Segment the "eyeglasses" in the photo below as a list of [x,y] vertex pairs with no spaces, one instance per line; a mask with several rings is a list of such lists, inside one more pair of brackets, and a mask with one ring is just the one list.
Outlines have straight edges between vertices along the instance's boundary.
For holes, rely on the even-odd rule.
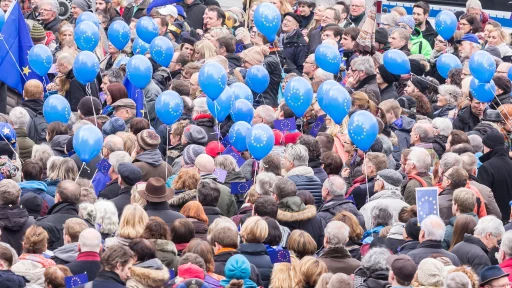
[[484,285],[487,286],[494,288],[507,288],[512,287],[512,282],[509,282],[509,283],[498,285]]
[[445,178],[451,181],[453,180],[447,175],[446,174],[445,172],[442,176],[444,177],[442,178]]
[[435,42],[441,44],[445,45],[448,43],[446,41],[438,39],[435,39]]

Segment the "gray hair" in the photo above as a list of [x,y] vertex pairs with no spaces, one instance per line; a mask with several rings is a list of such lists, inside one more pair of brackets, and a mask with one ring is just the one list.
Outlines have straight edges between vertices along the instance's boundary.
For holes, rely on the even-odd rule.
[[429,215],[428,217],[424,219],[421,223],[421,228],[424,232],[425,239],[428,240],[442,241],[444,238],[445,231],[446,229],[445,225],[443,221],[439,216],[433,215]]
[[364,71],[366,75],[374,75],[375,73],[375,66],[373,60],[371,56],[360,56],[352,61],[351,64],[351,69],[354,70]]
[[307,148],[303,145],[299,144],[294,144],[296,145],[287,145],[285,149],[285,155],[289,161],[293,162],[293,163],[295,167],[304,166],[308,166],[309,156]]
[[114,83],[122,83],[124,79],[124,75],[119,68],[112,67],[104,76],[105,76],[109,79],[108,80],[111,84]]
[[93,125],[92,123],[86,120],[78,120],[72,127],[73,133],[75,133],[82,127],[89,125]]
[[54,180],[58,179],[56,178],[52,178],[52,174],[54,174],[58,169],[58,167],[60,163],[64,158],[60,156],[52,156],[48,159],[47,164],[47,173],[46,173],[49,179]]
[[20,107],[14,107],[9,113],[9,117],[13,123],[13,128],[26,128],[30,120],[30,117],[28,113],[24,108]]
[[320,68],[318,68],[314,73],[316,74],[313,74],[319,78],[320,78],[324,81],[330,80],[334,80],[334,76],[333,74],[326,71]]
[[393,222],[393,214],[389,205],[379,203],[375,205],[371,211],[372,227],[379,226],[388,226],[392,224]]
[[46,144],[42,144],[38,145],[37,144],[33,146],[32,152],[31,159],[37,161],[43,165],[43,167],[47,167],[47,163],[50,157],[54,155],[53,151],[50,146]]
[[479,219],[477,224],[475,227],[474,232],[474,236],[479,236],[483,237],[487,234],[490,233],[490,234],[499,238],[505,233],[505,229],[504,229],[502,221],[493,215],[489,215]]
[[326,238],[326,243],[331,247],[342,247],[348,242],[349,236],[350,228],[344,223],[340,221],[332,221],[327,224],[324,230],[324,234]]
[[472,147],[475,153],[484,151],[483,150],[483,146],[482,139],[480,136],[476,135],[468,135],[468,139],[470,140],[470,144]]
[[228,172],[235,172],[239,170],[238,165],[235,159],[230,155],[218,155],[214,160],[215,167],[218,168],[222,169]]
[[91,223],[95,223],[96,215],[96,210],[93,204],[88,202],[84,202],[79,204],[79,210],[81,218]]
[[110,153],[118,151],[124,151],[124,142],[122,138],[116,135],[108,135],[104,140],[104,145]]
[[256,177],[256,184],[255,189],[258,194],[271,196],[271,190],[276,182],[278,181],[278,177],[272,173],[268,172],[261,172],[263,173],[259,173]]
[[446,152],[441,158],[439,167],[441,168],[443,172],[447,172],[450,168],[457,166],[461,166],[462,164],[462,159],[458,154],[451,152]]
[[462,166],[467,173],[471,175],[473,175],[474,170],[477,168],[477,160],[476,156],[472,153],[471,152],[467,152],[460,155],[462,162]]
[[59,55],[57,59],[57,63],[64,64],[70,67],[72,67],[74,59],[74,57],[67,53],[63,53]]
[[94,223],[97,229],[100,233],[109,234],[114,234],[118,230],[119,222],[118,213],[115,204],[109,200],[99,199],[94,203],[94,207],[96,211],[96,218]]
[[465,288],[472,287],[472,285],[470,279],[462,272],[455,272],[448,274],[448,275],[445,281],[444,288]]
[[412,147],[411,152],[408,157],[409,160],[413,163],[414,163],[417,171],[425,173],[425,172],[429,172],[431,164],[431,157],[427,150],[423,148],[417,147]]
[[361,267],[365,268],[370,274],[379,271],[388,271],[389,269],[387,263],[386,265],[386,260],[391,254],[387,248],[373,248],[361,259]]
[[447,104],[455,105],[457,102],[462,96],[462,92],[457,86],[453,85],[449,85],[445,84],[446,85],[439,85],[438,90],[439,94],[445,96],[447,99]]
[[53,12],[57,13],[57,18],[60,9],[58,1],[54,0],[44,0],[40,3],[39,7],[42,7],[44,5],[49,5],[52,11],[55,11]]
[[77,168],[75,161],[70,158],[63,158],[63,159],[59,161],[57,168],[51,174],[50,173],[49,169],[47,172],[48,178],[55,180],[58,179],[62,181],[63,180],[72,180],[74,181],[78,175],[78,166]]
[[263,122],[268,125],[273,125],[274,121],[275,119],[276,121],[276,114],[274,110],[271,106],[266,105],[262,105],[255,109],[255,114],[258,113],[258,114],[262,119],[263,117]]
[[480,1],[478,0],[468,0],[466,3],[466,10],[472,8],[482,10],[482,6]]
[[112,166],[114,172],[118,174],[118,168],[119,164],[124,163],[129,163],[133,162],[131,157],[127,152],[123,151],[115,151],[115,152],[110,153],[108,161]]
[[194,106],[193,111],[196,113],[201,113],[210,114],[210,112],[208,109],[206,101],[206,97],[200,97],[202,98],[197,98],[194,100],[193,101]]
[[398,23],[399,16],[397,14],[393,13],[387,13],[389,14],[382,15],[381,20],[382,23],[385,24],[389,25],[392,27],[396,27]]
[[507,258],[512,258],[512,231],[508,231],[506,232],[505,232],[503,236],[502,236],[500,248],[504,253]]
[[10,179],[4,179],[0,181],[0,205],[17,205],[19,202],[20,197],[21,193],[21,189],[18,184],[14,181]]
[[372,56],[372,60],[379,65],[383,64],[383,54],[379,53],[380,52],[375,52],[374,56],[373,54]]
[[452,130],[453,130],[453,126],[451,120],[445,117],[437,117],[433,119],[432,124],[432,125],[434,129],[439,130],[439,134],[443,136],[448,137]]
[[426,122],[417,122],[413,127],[414,130],[416,134],[418,134],[420,141],[424,143],[429,143],[433,140],[434,136],[433,131],[433,127],[430,123]]
[[390,33],[392,34],[397,33],[400,38],[401,39],[407,42],[409,41],[410,35],[410,34],[406,29],[402,28],[396,28]]
[[334,175],[336,176],[331,176],[325,180],[323,184],[323,188],[327,189],[332,196],[338,196],[345,195],[345,194],[347,190],[347,186],[344,180],[340,176]]

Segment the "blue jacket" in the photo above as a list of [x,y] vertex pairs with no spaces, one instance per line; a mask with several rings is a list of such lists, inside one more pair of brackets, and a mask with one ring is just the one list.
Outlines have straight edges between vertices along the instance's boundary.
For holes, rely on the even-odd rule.
[[302,166],[291,169],[287,174],[286,177],[293,181],[296,185],[297,191],[301,190],[305,190],[311,193],[315,200],[315,205],[317,208],[321,206],[323,202],[322,197],[322,184],[319,178],[315,176],[312,168],[305,166]]
[[60,182],[60,180],[53,180],[47,179],[44,181],[47,186],[47,190],[46,192],[49,196],[54,197],[55,197],[56,190],[57,186]]
[[55,203],[55,202],[54,198],[47,194],[48,188],[45,182],[41,181],[36,181],[30,180],[32,181],[28,181],[20,182],[19,185],[22,191],[21,196],[29,192],[33,192],[39,196],[48,204],[48,208],[51,208]]

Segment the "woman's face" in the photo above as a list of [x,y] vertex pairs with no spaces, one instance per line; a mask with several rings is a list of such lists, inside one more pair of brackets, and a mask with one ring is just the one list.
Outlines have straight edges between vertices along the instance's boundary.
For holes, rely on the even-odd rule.
[[280,0],[271,0],[270,2],[275,5],[278,10],[281,11],[281,5]]
[[253,6],[250,10],[249,13],[249,17],[250,23],[252,23],[254,19],[253,17],[255,10],[257,6]]
[[74,5],[71,6],[71,11],[73,15],[74,18],[76,19],[79,15],[83,13],[84,11],[81,10],[81,9]]
[[414,93],[416,89],[412,82],[413,81],[408,81],[407,83],[407,87],[404,89],[406,90],[404,90],[407,95],[410,95]]
[[112,3],[113,6],[116,7],[120,6],[120,1],[118,0],[113,0]]
[[321,21],[325,7],[321,5],[322,6],[317,6],[315,10],[314,11],[314,20],[318,22],[319,21]]
[[490,32],[488,39],[488,44],[491,46],[498,46],[502,41],[501,37],[499,35],[498,31],[492,31],[494,32]]
[[437,105],[440,107],[445,107],[443,106],[447,105],[447,100],[446,96],[442,95],[443,94],[438,94],[437,97]]
[[464,33],[464,34],[469,33],[470,33],[471,29],[471,28],[470,24],[465,20],[467,19],[462,19],[464,20],[460,20],[459,24],[461,29]]
[[484,38],[487,42],[489,37],[490,32],[495,28],[491,25],[486,25],[484,28]]
[[112,98],[109,92],[108,93],[108,89],[104,89],[106,90],[104,91],[106,96],[105,95],[105,100],[108,105],[112,105],[113,104],[112,102]]
[[108,45],[108,53],[112,54],[116,54],[119,53],[119,50],[116,48],[110,43]]
[[63,31],[60,35],[61,39],[61,41],[72,40],[74,36],[73,33],[74,35],[73,31],[69,30],[65,30],[67,31]]
[[201,53],[197,50],[199,49],[195,49],[194,52],[193,57],[194,61],[198,61],[201,60]]

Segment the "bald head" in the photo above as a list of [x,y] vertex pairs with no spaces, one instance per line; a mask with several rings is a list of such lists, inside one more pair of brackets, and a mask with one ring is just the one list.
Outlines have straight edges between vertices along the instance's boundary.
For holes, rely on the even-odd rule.
[[198,168],[200,173],[213,173],[213,172],[215,168],[214,163],[214,159],[210,156],[206,154],[200,154],[196,159],[194,165]]
[[44,95],[43,85],[40,81],[34,79],[27,81],[24,86],[23,95],[24,99],[43,99]]
[[105,138],[104,143],[105,148],[107,148],[108,152],[107,151],[108,155],[102,155],[107,158],[109,154],[110,154],[117,151],[124,151],[124,142],[122,138],[116,135],[110,135]]
[[79,204],[80,202],[80,187],[78,184],[71,180],[62,180],[58,185],[56,191],[55,202],[65,202],[75,204]]
[[95,252],[99,253],[101,250],[101,244],[102,238],[100,233],[95,229],[91,228],[87,228],[80,233],[78,242],[79,248],[79,252],[89,252],[87,251]]
[[276,114],[274,110],[271,106],[266,105],[262,105],[258,107],[257,107],[254,113],[252,124],[253,125],[257,124],[262,123],[269,125],[271,127],[273,127],[274,120],[276,120]]

